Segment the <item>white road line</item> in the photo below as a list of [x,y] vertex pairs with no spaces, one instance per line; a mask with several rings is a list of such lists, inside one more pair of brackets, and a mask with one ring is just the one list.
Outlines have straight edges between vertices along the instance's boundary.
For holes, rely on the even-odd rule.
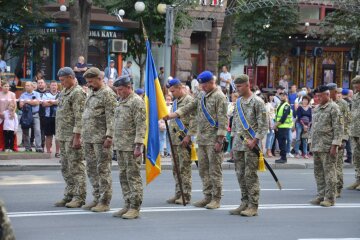
[[312,239],[308,238],[304,239],[306,238],[302,239],[297,239],[300,240],[360,240],[360,238],[310,238]]
[[[65,210],[43,211],[21,212],[9,212],[8,215],[10,218],[29,217],[54,216],[84,215],[93,214],[100,214],[78,209],[80,210]],[[208,211],[204,208],[198,208],[191,206],[184,207],[180,206],[178,207],[145,207],[141,209],[141,213],[172,212],[177,212],[200,211]],[[293,209],[326,209],[319,206],[315,206],[307,204],[265,204],[259,206],[259,209],[264,210],[270,210]],[[360,208],[360,203],[346,203],[342,204],[337,204],[330,208],[325,208],[329,210],[340,208]],[[238,205],[223,205],[218,209],[214,211],[226,211],[238,207]],[[107,214],[117,211],[119,209],[111,209]]]

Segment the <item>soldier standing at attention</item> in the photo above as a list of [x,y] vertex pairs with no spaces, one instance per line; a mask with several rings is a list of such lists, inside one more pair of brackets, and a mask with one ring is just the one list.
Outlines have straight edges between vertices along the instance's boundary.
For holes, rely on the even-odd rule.
[[16,239],[12,228],[11,225],[11,223],[6,211],[4,203],[0,199],[0,239],[3,240],[14,240]]
[[196,202],[193,205],[197,207],[205,207],[208,209],[216,209],[220,207],[222,188],[222,173],[223,149],[224,139],[227,132],[228,119],[227,118],[227,100],[221,89],[217,87],[213,74],[208,71],[204,71],[197,77],[203,91],[196,99],[174,112],[169,114],[165,119],[182,118],[196,110],[197,110],[197,121],[198,125],[197,136],[199,164],[199,174],[202,180],[204,199]]
[[341,94],[342,90],[341,88],[337,88],[337,85],[334,83],[330,83],[326,85],[329,88],[330,92],[330,96],[333,101],[339,106],[340,114],[340,125],[342,126],[343,130],[342,140],[342,144],[338,149],[337,159],[336,164],[336,174],[337,178],[336,189],[337,190],[336,194],[336,198],[339,198],[341,196],[341,192],[343,188],[343,162],[344,150],[346,145],[346,141],[350,140],[349,139],[350,112],[349,107],[347,102],[341,98]]
[[[180,118],[173,119],[170,123],[170,130],[172,142],[175,148],[176,159],[178,160],[179,165],[179,170],[182,181],[183,187],[184,196],[186,203],[189,203],[191,199],[192,179],[191,170],[191,136],[196,135],[196,129],[194,126],[194,114],[189,114]],[[179,79],[174,78],[170,80],[166,86],[169,90],[174,98],[172,111],[174,112],[178,109],[184,106],[193,101],[193,99],[190,95],[185,92],[186,90]],[[175,169],[173,164],[173,176],[175,180],[175,196],[167,200],[167,203],[183,204],[179,185],[178,180]]]
[[119,101],[115,110],[114,131],[114,147],[117,152],[117,160],[120,172],[119,176],[124,202],[124,207],[112,215],[115,217],[121,217],[125,219],[134,219],[138,217],[143,198],[143,189],[142,180],[140,172],[141,168],[142,155],[146,129],[146,117],[145,104],[142,98],[133,92],[130,79],[126,77],[121,77],[114,82],[114,87],[116,87],[119,97]]
[[[256,216],[259,203],[259,196],[260,190],[259,185],[259,181],[257,173],[259,161],[258,156],[252,150],[255,146],[260,144],[265,135],[267,134],[268,126],[267,114],[263,100],[251,92],[248,75],[242,74],[234,82],[240,97],[236,102],[232,127],[232,137],[234,137],[233,148],[233,154],[235,165],[235,169],[241,190],[241,205],[237,208],[230,211],[230,215]],[[247,140],[246,144],[242,141],[240,137]],[[246,126],[251,126],[248,130]]]
[[312,126],[309,141],[311,145],[311,150],[314,155],[314,171],[317,187],[317,197],[309,202],[314,205],[320,205],[325,207],[329,207],[335,205],[336,185],[336,162],[338,147],[341,146],[342,140],[343,129],[340,123],[340,111],[338,105],[330,99],[330,92],[328,86],[319,86],[316,91],[316,94],[319,100],[319,106],[314,111],[313,125]]
[[66,184],[63,199],[55,203],[55,206],[60,207],[78,208],[85,204],[86,192],[86,173],[83,152],[81,145],[82,115],[86,96],[81,87],[77,83],[74,71],[69,67],[63,67],[58,72],[58,76],[64,89],[61,92],[58,97],[58,106],[56,116],[56,137],[59,142],[60,147],[61,167],[61,172]]
[[116,104],[116,95],[113,90],[106,86],[100,76],[100,69],[93,67],[84,72],[84,78],[86,79],[89,89],[91,90],[86,99],[85,103],[84,112],[82,116],[83,125],[82,134],[82,140],[84,144],[84,151],[87,168],[87,173],[91,184],[93,188],[93,201],[83,206],[82,208],[88,210],[95,212],[104,212],[110,210],[109,206],[112,196],[112,190],[111,167],[113,129],[114,111]]
[[356,93],[353,97],[353,99],[351,115],[350,134],[351,138],[351,145],[353,149],[353,161],[355,168],[355,182],[348,187],[347,189],[351,190],[355,190],[355,189],[360,191],[360,75],[359,75],[352,79],[352,83],[355,91],[356,91]]

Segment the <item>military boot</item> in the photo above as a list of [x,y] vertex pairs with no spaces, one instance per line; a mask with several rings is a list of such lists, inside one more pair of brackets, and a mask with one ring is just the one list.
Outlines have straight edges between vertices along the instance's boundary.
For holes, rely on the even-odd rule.
[[315,205],[320,205],[320,204],[323,200],[324,199],[318,197],[314,199],[309,202],[310,204]]
[[256,216],[258,215],[257,208],[253,207],[249,207],[245,210],[240,212],[240,215],[243,216],[249,217]]
[[126,213],[130,210],[129,209],[128,207],[125,207],[123,208],[118,211],[112,214],[114,215],[111,216],[115,217],[119,217],[120,218]]
[[340,198],[341,196],[341,190],[337,190],[337,191],[335,195],[336,198]]
[[204,207],[211,202],[211,199],[207,198],[205,198],[201,200],[194,203],[193,202],[193,206],[198,207]]
[[240,215],[241,212],[245,210],[246,210],[247,206],[247,204],[245,203],[243,203],[237,208],[229,211],[230,215]]
[[108,204],[100,203],[98,204],[94,207],[91,208],[91,211],[94,212],[106,212],[110,210],[110,208]]
[[220,207],[220,200],[213,200],[205,206],[205,208],[210,209],[216,209]]
[[356,187],[356,190],[360,191],[360,185]]
[[84,201],[79,200],[77,199],[73,199],[72,201],[65,204],[66,207],[69,208],[79,208],[84,205]]
[[333,201],[327,200],[325,200],[321,202],[320,205],[321,206],[325,207],[329,207],[334,206],[335,202]]
[[360,186],[360,182],[357,181],[355,182],[346,188],[349,190],[356,190],[358,186],[359,187]]
[[131,209],[124,214],[122,216],[123,219],[134,219],[139,217],[139,210],[135,209]]
[[98,203],[98,201],[93,200],[93,201],[89,203],[82,206],[82,209],[87,210],[91,210],[91,208],[95,207]]
[[65,207],[66,204],[72,201],[70,200],[72,199],[63,199],[59,201],[58,201],[53,205],[56,207]]
[[180,196],[175,196],[165,201],[169,204],[175,204],[175,202],[179,197]]
[[[183,200],[181,196],[180,198],[175,201],[175,204],[184,205],[183,202]],[[190,202],[190,200],[187,200],[185,197],[185,204],[191,203]]]

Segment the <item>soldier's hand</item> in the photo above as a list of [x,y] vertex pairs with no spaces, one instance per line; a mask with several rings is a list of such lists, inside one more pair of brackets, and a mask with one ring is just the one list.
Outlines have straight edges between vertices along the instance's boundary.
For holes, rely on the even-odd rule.
[[187,136],[184,137],[181,143],[182,147],[185,148],[188,146],[191,140],[191,137],[187,135]]
[[135,147],[134,152],[134,157],[136,158],[142,155],[142,145],[141,144],[137,144]]
[[80,149],[81,147],[81,143],[80,134],[75,134],[73,138],[72,148],[73,147],[75,149]]
[[337,153],[337,146],[336,145],[332,145],[330,151],[330,155],[333,157],[335,157]]
[[221,152],[222,150],[223,144],[218,142],[217,141],[214,147],[215,152]]
[[166,120],[170,120],[178,117],[178,114],[174,113],[170,113],[162,119]]
[[104,142],[103,145],[104,148],[110,148],[112,145],[112,139],[107,137]]

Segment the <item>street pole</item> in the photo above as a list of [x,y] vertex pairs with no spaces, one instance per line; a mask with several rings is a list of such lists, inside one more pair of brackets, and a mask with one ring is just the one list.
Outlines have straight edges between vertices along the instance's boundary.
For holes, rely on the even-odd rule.
[[166,18],[165,35],[164,56],[164,78],[162,82],[160,83],[162,87],[166,84],[165,83],[170,75],[171,63],[171,48],[173,40],[174,19],[174,7],[167,5],[166,8]]

